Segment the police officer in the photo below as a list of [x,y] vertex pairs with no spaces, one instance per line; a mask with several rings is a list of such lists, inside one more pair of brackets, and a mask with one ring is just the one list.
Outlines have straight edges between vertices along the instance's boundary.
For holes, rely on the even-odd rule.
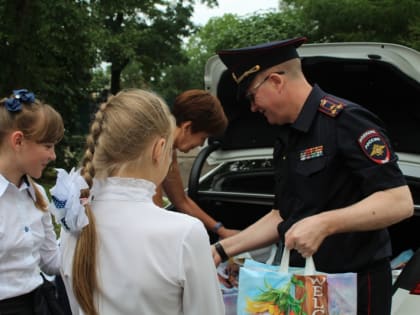
[[240,233],[215,244],[212,248],[216,265],[232,256],[276,242],[283,236],[285,246],[291,250],[291,265],[302,265],[303,257],[313,256],[317,270],[331,273],[358,272],[358,314],[390,315],[392,292],[392,282],[389,258],[391,254],[391,245],[387,227],[413,215],[413,201],[382,122],[378,117],[361,106],[323,91],[318,85],[311,86],[303,74],[297,48],[307,40],[303,37],[243,48],[218,51],[218,55],[227,67],[238,86],[238,97],[248,101],[251,111],[263,114],[270,124],[282,125],[283,132],[279,132],[274,150],[276,188],[275,203],[272,211]]

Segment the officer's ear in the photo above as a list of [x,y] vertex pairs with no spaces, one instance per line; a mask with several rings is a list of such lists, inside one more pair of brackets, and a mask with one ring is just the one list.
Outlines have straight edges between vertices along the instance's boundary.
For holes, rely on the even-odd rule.
[[275,72],[268,75],[270,76],[269,79],[271,82],[277,85],[283,85],[285,81],[285,76]]

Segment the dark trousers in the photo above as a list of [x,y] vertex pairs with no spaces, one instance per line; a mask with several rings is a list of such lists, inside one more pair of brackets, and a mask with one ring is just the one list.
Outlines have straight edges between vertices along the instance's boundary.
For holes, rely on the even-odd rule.
[[67,314],[60,303],[62,301],[58,299],[56,288],[54,284],[44,278],[44,283],[33,291],[24,295],[2,300],[0,302],[0,315],[61,315],[70,314],[72,313],[68,310]]
[[389,315],[391,312],[392,288],[392,277],[389,259],[383,259],[371,265],[370,267],[363,271],[358,273],[358,315]]
[[0,315],[34,315],[33,306],[34,305],[33,301],[34,291],[20,296],[2,300],[0,302]]

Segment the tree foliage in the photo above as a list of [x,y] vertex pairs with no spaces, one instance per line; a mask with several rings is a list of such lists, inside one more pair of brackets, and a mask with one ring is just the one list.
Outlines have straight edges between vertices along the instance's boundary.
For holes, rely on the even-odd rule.
[[81,2],[61,0],[50,1],[46,0],[0,0],[0,7],[1,16],[0,23],[0,41],[1,45],[0,56],[2,70],[0,74],[0,85],[5,96],[9,95],[14,88],[26,88],[35,92],[36,96],[55,107],[65,119],[66,135],[57,153],[59,166],[65,163],[65,149],[71,145],[71,133],[80,133],[83,129],[83,123],[88,121],[89,104],[86,91],[91,79],[91,70],[94,66],[96,61],[96,48],[92,36],[89,12],[85,4]]
[[420,1],[416,0],[321,0],[314,1],[307,0],[284,0],[285,4],[294,9],[301,11],[303,19],[316,24],[316,31],[310,41],[318,42],[347,41],[368,41],[387,42],[403,44],[419,49],[420,47],[419,27],[420,17]]
[[[74,93],[73,89],[67,90],[67,86],[74,87],[74,82],[88,84],[90,80],[90,71],[95,61],[95,48],[90,36],[90,29],[86,26],[89,20],[86,8],[83,4],[61,0],[52,1],[44,0],[29,0],[7,1],[2,0],[0,4],[2,15],[0,22],[0,40],[2,47],[0,51],[0,57],[2,61],[2,70],[0,74],[0,82],[3,90],[9,91],[13,88],[25,86],[29,86],[34,90],[47,92],[53,95],[59,88],[67,93]],[[86,25],[82,29],[80,25]]]
[[[184,1],[144,0],[122,0],[118,1],[106,0],[89,1],[93,14],[96,18],[101,38],[99,49],[101,60],[110,63],[111,78],[110,91],[116,94],[121,88],[121,78],[126,67],[130,64],[131,70],[137,69],[136,79],[144,86],[157,80],[156,74],[160,69],[183,60],[184,56],[181,51],[181,46],[185,37],[189,36],[194,29],[191,18],[195,1],[191,0]],[[209,5],[217,4],[216,0],[201,0]]]
[[[195,86],[200,83],[203,88],[203,79],[204,67],[207,59],[221,49],[249,46],[260,43],[290,38],[297,36],[306,36],[310,42],[357,41],[369,41],[388,42],[402,44],[420,50],[420,0],[316,0],[282,0],[278,11],[262,13],[258,12],[242,17],[230,14],[211,19],[190,38],[185,48],[188,59],[188,63],[183,66],[178,65],[176,69],[178,77],[186,79]],[[171,73],[175,67],[167,68],[166,79],[172,78]],[[161,85],[166,92],[165,87],[170,85],[169,81]]]
[[[226,14],[221,17],[211,18],[208,23],[199,29],[195,34],[190,37],[185,49],[188,61],[184,66],[178,65],[176,68],[172,67],[166,69],[166,76],[160,86],[166,96],[165,87],[170,85],[173,76],[171,73],[175,68],[177,72],[177,77],[183,78],[183,82],[191,82],[191,87],[198,88],[204,88],[203,76],[205,64],[208,58],[216,53],[218,50],[223,49],[247,46],[277,40],[310,34],[313,32],[314,26],[310,23],[305,22],[300,16],[301,12],[296,10],[290,10],[287,8],[280,12],[269,11],[264,13],[254,14],[242,17],[232,14]],[[174,93],[173,90],[168,98],[170,99]]]
[[[25,87],[35,92],[37,96],[56,107],[65,120],[66,132],[65,137],[58,148],[58,164],[74,164],[78,155],[68,153],[80,149],[81,139],[73,136],[86,132],[90,119],[90,114],[96,107],[95,100],[91,97],[98,94],[98,86],[103,80],[104,73],[98,65],[103,62],[110,62],[111,86],[114,92],[120,90],[120,75],[128,64],[136,64],[139,77],[146,85],[160,75],[160,68],[185,58],[181,50],[181,38],[188,35],[193,28],[190,19],[192,13],[194,1],[132,0],[115,1],[111,0],[0,0],[0,11],[2,15],[0,22],[0,41],[2,45],[0,52],[0,60],[2,67],[0,74],[0,83],[3,93],[10,93],[12,89]],[[217,0],[201,0],[209,5],[217,4]]]

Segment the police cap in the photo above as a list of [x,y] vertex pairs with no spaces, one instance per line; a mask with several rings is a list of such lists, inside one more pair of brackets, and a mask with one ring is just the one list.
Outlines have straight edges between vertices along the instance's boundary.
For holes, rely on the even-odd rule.
[[297,38],[266,43],[258,45],[235,49],[220,50],[217,53],[224,64],[232,74],[233,79],[238,85],[238,97],[242,97],[255,76],[261,71],[294,58],[299,57],[296,49],[306,41],[306,37],[301,37]]

